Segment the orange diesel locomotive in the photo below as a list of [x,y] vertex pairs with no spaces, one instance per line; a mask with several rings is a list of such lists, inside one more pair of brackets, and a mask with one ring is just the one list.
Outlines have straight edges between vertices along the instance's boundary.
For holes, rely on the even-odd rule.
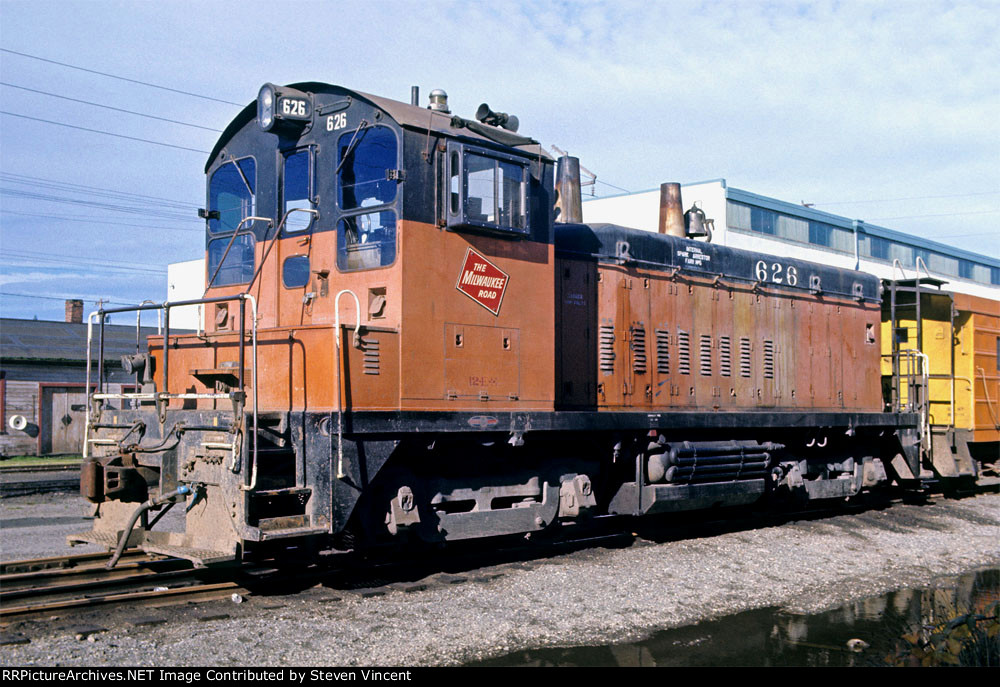
[[[413,540],[432,542],[532,533],[590,517],[638,515],[749,503],[774,493],[817,499],[848,497],[900,477],[893,464],[920,475],[920,418],[914,413],[884,412],[880,376],[880,283],[872,275],[728,248],[685,238],[678,203],[665,203],[664,217],[674,236],[579,222],[579,179],[573,158],[554,159],[535,141],[516,133],[516,118],[481,107],[475,120],[455,116],[438,90],[424,108],[317,82],[282,87],[267,84],[222,134],[207,163],[205,293],[201,300],[134,307],[166,310],[163,333],[122,362],[137,380],[134,394],[105,393],[101,354],[89,410],[81,490],[99,506],[93,531],[70,539],[184,557],[202,566],[288,545],[354,549]],[[193,334],[170,331],[170,311],[193,302],[204,307],[204,329]],[[160,531],[153,513],[182,502],[186,510],[184,531]],[[91,316],[94,349],[99,349],[104,315],[128,309],[105,309]]]

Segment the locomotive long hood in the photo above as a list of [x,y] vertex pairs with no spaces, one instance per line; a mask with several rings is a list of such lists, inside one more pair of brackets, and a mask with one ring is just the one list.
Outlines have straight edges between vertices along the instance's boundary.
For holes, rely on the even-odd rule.
[[579,225],[555,225],[556,249],[562,255],[590,256],[601,262],[634,263],[649,268],[666,271],[675,270],[691,274],[754,283],[759,282],[771,287],[809,291],[813,293],[877,302],[881,301],[879,279],[867,273],[765,254],[609,224]]

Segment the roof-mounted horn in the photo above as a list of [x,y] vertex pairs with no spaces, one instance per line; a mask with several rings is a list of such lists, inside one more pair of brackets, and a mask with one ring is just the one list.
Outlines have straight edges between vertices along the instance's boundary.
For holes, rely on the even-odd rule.
[[478,107],[476,114],[476,119],[485,124],[503,128],[513,132],[517,132],[519,125],[519,121],[516,116],[505,113],[492,111],[485,102]]

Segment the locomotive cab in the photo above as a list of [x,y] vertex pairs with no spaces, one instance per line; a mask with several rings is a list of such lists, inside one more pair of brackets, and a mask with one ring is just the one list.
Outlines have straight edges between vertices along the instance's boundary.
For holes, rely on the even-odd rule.
[[143,397],[118,400],[100,392],[93,400],[83,489],[100,507],[94,533],[76,539],[101,542],[117,539],[137,505],[188,485],[192,494],[185,533],[136,532],[143,547],[205,563],[236,556],[253,543],[342,532],[359,498],[400,440],[353,442],[346,438],[367,418],[401,428],[406,413],[500,412],[552,409],[553,307],[553,293],[552,160],[533,140],[497,126],[454,116],[440,102],[427,109],[324,84],[301,83],[286,87],[266,84],[223,133],[207,161],[205,279],[203,328],[194,334],[171,333],[167,314],[165,335],[149,339],[149,370],[156,370]]

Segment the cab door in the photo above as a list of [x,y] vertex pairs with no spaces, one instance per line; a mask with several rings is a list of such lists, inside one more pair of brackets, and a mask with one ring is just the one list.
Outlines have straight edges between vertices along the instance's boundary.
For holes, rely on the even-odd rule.
[[273,249],[274,255],[269,259],[274,261],[277,272],[275,301],[278,305],[277,322],[278,326],[294,326],[312,323],[312,311],[326,282],[313,268],[313,233],[317,220],[315,213],[317,202],[314,146],[286,150],[281,152],[280,201],[276,223],[284,222],[278,243]]

